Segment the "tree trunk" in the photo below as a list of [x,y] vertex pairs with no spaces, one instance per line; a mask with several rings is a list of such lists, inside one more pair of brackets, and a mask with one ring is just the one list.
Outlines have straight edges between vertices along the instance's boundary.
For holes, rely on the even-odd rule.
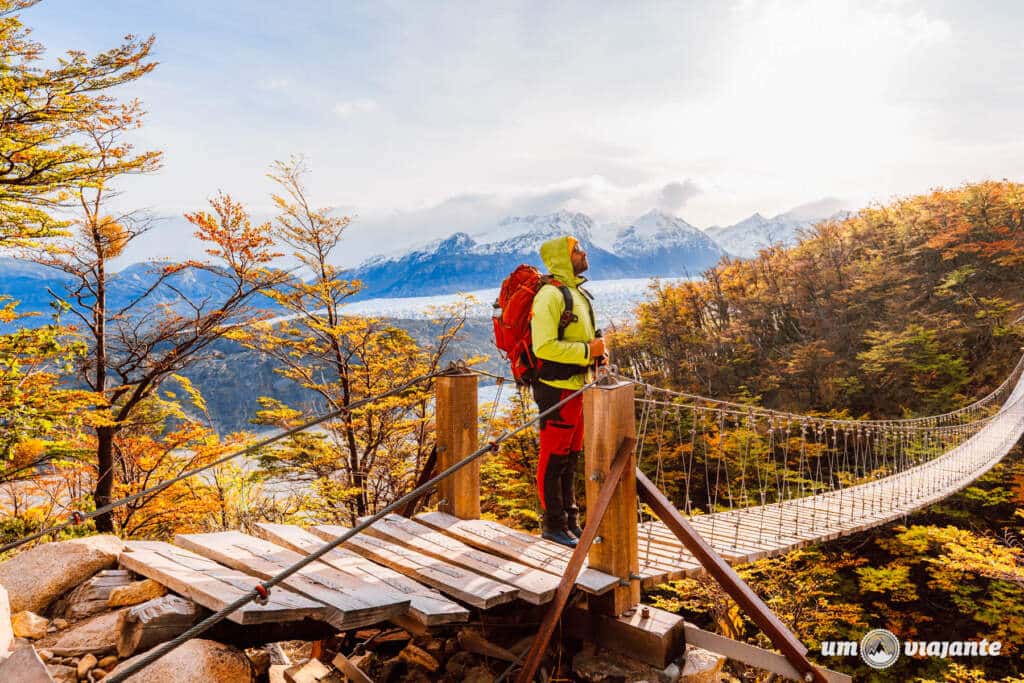
[[[94,496],[95,505],[97,509],[110,503],[112,499],[112,492],[114,480],[114,453],[113,444],[115,432],[114,427],[98,427],[97,431],[97,456],[98,476]],[[114,530],[112,515],[109,511],[95,517],[95,524],[98,531],[111,534]]]

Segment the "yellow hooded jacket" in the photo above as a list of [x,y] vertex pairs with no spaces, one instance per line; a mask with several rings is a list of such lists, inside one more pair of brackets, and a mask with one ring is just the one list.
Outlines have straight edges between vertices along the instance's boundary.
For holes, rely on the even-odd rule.
[[567,379],[541,379],[546,385],[575,391],[585,384],[589,367],[592,361],[589,354],[589,343],[596,335],[590,301],[578,288],[586,279],[573,273],[571,254],[576,239],[564,235],[545,242],[540,248],[540,255],[550,274],[569,289],[573,300],[573,309],[576,319],[565,328],[562,340],[558,340],[558,324],[565,305],[563,296],[559,288],[553,285],[544,285],[537,293],[533,302],[531,322],[531,330],[533,353],[541,360],[579,366],[579,373]]

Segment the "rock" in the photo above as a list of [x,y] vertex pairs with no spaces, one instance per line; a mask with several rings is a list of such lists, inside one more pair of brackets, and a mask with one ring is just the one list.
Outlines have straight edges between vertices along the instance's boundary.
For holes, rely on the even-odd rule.
[[67,618],[73,620],[79,620],[107,610],[107,603],[112,591],[119,587],[132,584],[131,573],[126,570],[104,570],[82,583],[61,600],[62,606],[60,612]]
[[78,683],[77,671],[75,667],[64,665],[47,665],[47,669],[51,678],[54,683]]
[[39,649],[37,653],[42,661],[46,662],[50,661],[54,657],[53,653],[48,650],[44,649]]
[[88,654],[82,657],[77,666],[77,674],[79,678],[85,678],[90,670],[96,666],[98,660],[93,654]]
[[284,672],[292,666],[289,664],[272,664],[268,671],[268,675],[269,683],[287,683],[284,677]]
[[99,535],[36,546],[0,564],[0,583],[8,590],[11,610],[15,612],[25,611],[43,612],[49,604],[61,595],[84,581],[100,570],[114,567],[124,543],[113,535]]
[[8,596],[6,589],[0,584],[0,660],[6,657],[11,650],[14,638],[13,628],[11,622],[11,614]]
[[34,647],[28,643],[19,647],[5,659],[0,660],[0,681],[23,683],[53,683],[46,667],[38,656]]
[[436,658],[423,649],[410,642],[399,654],[399,658],[403,660],[409,665],[421,668],[431,673],[436,672],[440,665]]
[[249,659],[253,667],[254,675],[259,678],[269,670],[271,663],[271,657],[269,652],[263,648],[246,650],[245,654]]
[[662,672],[642,662],[617,654],[602,652],[592,653],[580,652],[572,659],[572,668],[574,673],[584,680],[593,683],[598,683],[625,680],[631,683],[664,683]]
[[107,656],[100,659],[99,660],[96,667],[104,669],[108,671],[118,664],[118,657],[114,656]]
[[456,678],[460,678],[477,662],[471,653],[464,651],[458,651],[449,658],[446,665],[446,672]]
[[108,671],[101,667],[95,667],[90,673],[92,679],[97,681],[103,679],[108,675]]
[[15,636],[36,640],[46,637],[49,622],[47,619],[36,614],[30,611],[22,611],[15,614],[11,617],[11,625]]
[[284,671],[284,679],[289,683],[341,683],[342,679],[338,674],[317,659],[313,658],[300,665],[296,665]]
[[681,676],[681,683],[719,683],[726,658],[722,656],[703,649],[690,646],[686,651],[686,657]]
[[466,670],[463,680],[463,683],[494,683],[495,678],[491,671],[486,666],[480,665]]
[[117,625],[117,653],[119,657],[127,657],[173,638],[190,628],[201,616],[201,608],[194,603],[176,595],[166,595],[126,609]]
[[118,631],[118,624],[124,610],[117,611],[101,614],[81,622],[62,632],[47,637],[39,644],[59,656],[81,656],[89,653],[99,656],[115,654]]
[[137,605],[166,595],[167,589],[161,584],[151,579],[147,579],[116,587],[111,591],[106,605],[112,608],[116,607]]
[[[193,639],[184,643],[141,671],[126,679],[126,683],[174,683],[208,681],[239,683],[253,683],[253,675],[251,666],[244,653],[236,648],[213,641],[202,639]],[[115,675],[132,662],[145,655],[143,653],[120,664],[107,675]]]

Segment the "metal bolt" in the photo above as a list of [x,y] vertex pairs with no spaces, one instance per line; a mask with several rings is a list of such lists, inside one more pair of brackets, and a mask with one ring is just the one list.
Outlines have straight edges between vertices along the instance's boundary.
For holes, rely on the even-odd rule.
[[603,480],[603,478],[602,474],[596,472],[592,474],[591,474],[589,478],[590,481],[599,482]]
[[599,544],[603,542],[603,538],[600,536],[596,536],[593,542],[594,545]]
[[810,683],[813,681],[814,677],[812,672],[806,672],[804,675],[804,680]]

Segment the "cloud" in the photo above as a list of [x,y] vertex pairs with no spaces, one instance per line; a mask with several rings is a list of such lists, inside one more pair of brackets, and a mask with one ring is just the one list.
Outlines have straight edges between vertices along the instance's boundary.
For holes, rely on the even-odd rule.
[[273,78],[262,80],[257,84],[258,89],[266,91],[281,90],[287,88],[290,84],[289,79],[283,78]]
[[[563,210],[586,213],[599,225],[630,221],[654,208],[674,213],[683,207],[689,199],[701,193],[698,183],[692,179],[631,185],[617,184],[600,175],[581,178],[572,178],[553,184],[461,193],[405,210],[377,211],[372,209],[360,210],[346,238],[347,244],[343,265],[353,265],[374,254],[398,251],[458,232],[465,232],[471,235],[493,231],[493,227],[503,219],[512,216],[544,215]],[[380,235],[388,235],[388,246],[382,249]]]
[[690,199],[700,194],[701,190],[696,183],[689,179],[682,182],[672,182],[665,185],[662,189],[660,195],[659,208],[666,212],[675,213],[682,209]]
[[372,112],[379,108],[378,104],[375,100],[368,98],[359,98],[351,100],[339,102],[335,104],[333,109],[336,114],[342,117],[346,117],[354,114]]

